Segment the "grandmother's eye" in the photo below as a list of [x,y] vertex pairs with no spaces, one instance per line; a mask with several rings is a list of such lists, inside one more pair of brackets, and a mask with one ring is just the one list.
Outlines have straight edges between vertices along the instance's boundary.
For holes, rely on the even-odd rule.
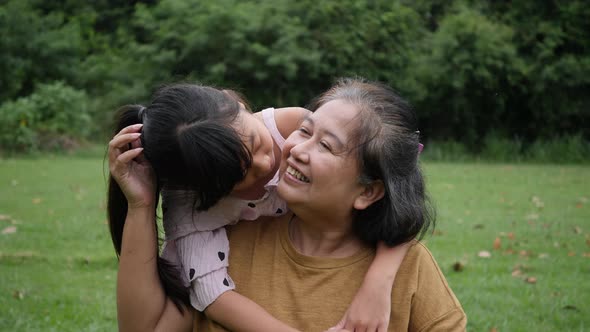
[[301,133],[308,135],[311,133],[304,127],[302,127],[298,129]]

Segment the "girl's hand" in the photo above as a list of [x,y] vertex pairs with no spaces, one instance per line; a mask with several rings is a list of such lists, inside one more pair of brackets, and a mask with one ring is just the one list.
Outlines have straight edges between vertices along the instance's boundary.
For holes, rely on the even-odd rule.
[[379,282],[371,283],[364,282],[354,298],[351,304],[338,324],[328,331],[350,330],[348,331],[364,331],[371,332],[376,331],[381,332],[387,331],[391,312],[391,289],[392,285],[389,280],[384,280]]
[[344,328],[353,331],[387,331],[391,312],[391,295],[396,275],[406,254],[413,243],[411,242],[404,243],[391,248],[380,241],[377,246],[377,252],[372,264],[365,276],[363,283],[353,299],[353,300],[340,322],[334,328]]
[[124,128],[109,142],[108,151],[110,175],[114,178],[127,198],[129,208],[153,207],[155,204],[155,176],[149,163],[142,154],[143,149],[140,140],[142,124],[136,124]]

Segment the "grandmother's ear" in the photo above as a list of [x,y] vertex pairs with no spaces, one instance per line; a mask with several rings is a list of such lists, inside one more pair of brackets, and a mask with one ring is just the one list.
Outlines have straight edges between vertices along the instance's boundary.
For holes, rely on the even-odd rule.
[[382,180],[377,180],[365,186],[363,192],[354,200],[353,207],[358,210],[363,210],[365,209],[375,202],[383,198],[384,194],[384,186]]

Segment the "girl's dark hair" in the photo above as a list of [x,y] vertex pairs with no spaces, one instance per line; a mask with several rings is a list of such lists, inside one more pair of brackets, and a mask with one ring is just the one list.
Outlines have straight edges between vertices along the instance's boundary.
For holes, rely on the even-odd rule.
[[[235,94],[209,87],[192,84],[177,84],[163,87],[154,93],[151,103],[145,107],[138,105],[123,106],[117,113],[115,133],[132,124],[143,123],[141,141],[144,155],[154,169],[157,181],[156,200],[158,202],[161,188],[185,190],[193,196],[195,210],[206,210],[214,205],[223,197],[228,195],[236,184],[242,180],[251,164],[251,154],[232,124],[238,115],[240,107]],[[114,179],[110,176],[108,194],[108,217],[111,236],[117,255],[121,254],[122,234],[127,212],[127,201],[121,189]],[[189,305],[188,289],[183,285],[180,272],[175,266],[155,253],[158,257],[158,272],[166,293],[182,312],[182,305]]]
[[434,227],[435,214],[425,190],[425,184],[419,164],[419,133],[417,129],[417,117],[411,106],[391,88],[383,84],[355,78],[342,78],[335,85],[317,99],[311,109],[315,110],[327,102],[334,100],[341,100],[356,106],[359,110],[358,121],[359,125],[353,135],[353,143],[361,174],[359,181],[365,185],[380,179],[383,183],[385,192],[384,197],[363,210],[354,210],[353,227],[356,234],[367,243],[373,245],[380,241],[393,246],[409,241],[417,236],[422,237],[430,226]]

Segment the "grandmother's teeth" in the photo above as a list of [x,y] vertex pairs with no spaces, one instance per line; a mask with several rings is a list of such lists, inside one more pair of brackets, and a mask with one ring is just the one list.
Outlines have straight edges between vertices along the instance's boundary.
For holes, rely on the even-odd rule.
[[287,172],[288,173],[292,175],[299,180],[303,182],[309,182],[309,181],[302,173],[288,165]]

